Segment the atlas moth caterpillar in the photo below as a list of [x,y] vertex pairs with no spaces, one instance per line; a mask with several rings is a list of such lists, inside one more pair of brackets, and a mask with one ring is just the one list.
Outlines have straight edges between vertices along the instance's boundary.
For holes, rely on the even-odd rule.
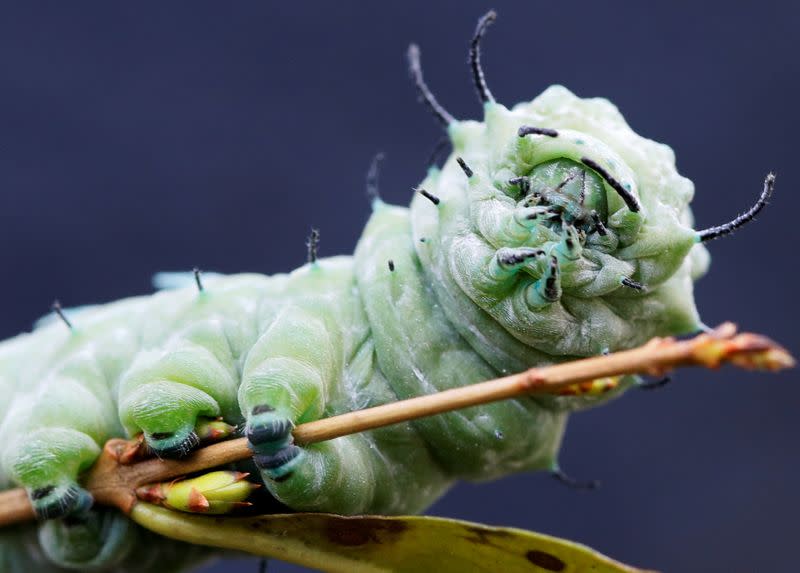
[[387,205],[376,196],[371,217],[353,255],[318,259],[316,230],[309,241],[309,262],[287,275],[159,275],[156,282],[169,287],[155,294],[71,312],[55,308],[65,324],[54,321],[0,344],[0,486],[25,486],[41,522],[35,527],[1,531],[0,567],[3,571],[79,569],[133,571],[177,569],[201,556],[203,550],[153,538],[113,512],[96,508],[78,480],[110,437],[140,435],[155,455],[178,458],[195,449],[213,419],[243,428],[253,450],[253,462],[271,495],[291,509],[341,513],[401,514],[422,512],[457,480],[487,480],[522,471],[549,470],[559,475],[557,456],[568,412],[604,402],[643,382],[635,378],[605,379],[571,388],[558,397],[517,399],[468,409],[303,447],[291,443],[292,427],[322,417],[480,381],[530,367],[631,347],[656,336],[688,333],[703,328],[693,301],[692,283],[705,272],[709,258],[703,243],[727,234],[753,219],[773,192],[774,176],[768,174],[759,198],[747,212],[726,224],[696,231],[691,221],[692,182],[677,173],[672,149],[633,133],[615,106],[605,99],[581,99],[562,86],[551,86],[533,100],[508,108],[494,101],[480,65],[480,42],[495,13],[481,17],[469,49],[472,73],[484,110],[484,121],[457,120],[440,105],[423,80],[418,47],[409,47],[410,72],[422,99],[444,127],[453,151],[442,167],[431,167],[407,208]]

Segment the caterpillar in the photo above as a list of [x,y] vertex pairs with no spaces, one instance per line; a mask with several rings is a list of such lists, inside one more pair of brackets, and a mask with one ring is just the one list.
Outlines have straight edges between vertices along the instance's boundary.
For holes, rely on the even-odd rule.
[[0,345],[0,488],[25,487],[41,523],[0,534],[0,568],[4,571],[81,569],[129,571],[178,570],[205,556],[204,550],[155,539],[114,512],[95,507],[79,479],[111,437],[140,435],[158,457],[181,457],[196,448],[210,419],[242,427],[252,447],[254,464],[271,495],[293,510],[396,514],[423,512],[457,480],[491,480],[516,472],[545,470],[561,476],[556,459],[569,412],[601,404],[644,382],[632,377],[583,385],[557,397],[519,399],[473,408],[300,448],[290,440],[293,426],[322,417],[481,381],[534,366],[632,347],[656,336],[684,334],[703,328],[692,294],[693,282],[708,269],[706,242],[726,235],[755,218],[773,191],[774,175],[767,176],[757,201],[746,213],[722,225],[695,231],[691,214],[692,182],[678,174],[671,148],[634,134],[613,104],[603,99],[582,99],[555,85],[530,101],[508,108],[495,101],[480,64],[480,42],[495,16],[492,11],[480,19],[470,46],[470,67],[484,111],[483,121],[457,120],[436,100],[423,78],[418,47],[409,47],[409,69],[420,96],[445,129],[452,152],[441,167],[431,167],[407,208],[385,204],[375,193],[371,217],[352,256],[318,258],[316,231],[308,241],[308,263],[286,275],[163,274],[156,278],[163,289],[152,295],[71,311],[55,307],[57,318]]

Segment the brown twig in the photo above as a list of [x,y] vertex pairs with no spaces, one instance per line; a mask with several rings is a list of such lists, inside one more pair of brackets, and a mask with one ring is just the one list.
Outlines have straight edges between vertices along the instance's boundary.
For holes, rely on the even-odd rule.
[[[538,368],[498,379],[348,413],[300,425],[292,433],[297,444],[310,444],[397,423],[527,394],[559,393],[578,383],[609,377],[634,374],[660,375],[676,367],[693,366],[716,368],[726,363],[749,369],[778,370],[794,366],[794,360],[785,349],[763,336],[748,333],[736,334],[736,327],[728,322],[713,331],[684,341],[657,338],[638,348],[606,355]],[[239,438],[203,448],[181,461],[152,459],[129,465],[120,464],[120,457],[130,443],[120,439],[109,440],[102,454],[85,479],[85,486],[100,504],[115,506],[128,513],[137,501],[135,489],[144,484],[162,481],[248,458],[251,454],[245,438]],[[0,492],[0,526],[34,519],[34,514],[23,489]]]

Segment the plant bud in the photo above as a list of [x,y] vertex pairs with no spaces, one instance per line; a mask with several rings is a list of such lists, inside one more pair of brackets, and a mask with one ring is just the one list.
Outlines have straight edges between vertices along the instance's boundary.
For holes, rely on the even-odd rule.
[[139,499],[180,511],[194,513],[220,514],[229,513],[237,508],[252,505],[245,501],[253,490],[260,486],[244,479],[250,474],[236,471],[214,471],[195,478],[150,484],[137,488],[136,492]]
[[221,418],[213,419],[204,418],[197,421],[195,431],[201,441],[217,441],[225,439],[232,435],[236,430],[235,426],[230,425],[224,422]]

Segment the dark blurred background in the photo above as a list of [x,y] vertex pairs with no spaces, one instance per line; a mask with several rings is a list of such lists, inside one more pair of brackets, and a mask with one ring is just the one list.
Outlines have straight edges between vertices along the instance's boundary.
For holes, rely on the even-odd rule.
[[[410,40],[421,43],[427,80],[443,104],[458,118],[479,117],[480,110],[466,65],[466,46],[478,17],[493,5],[485,2],[408,2],[390,4],[301,2],[178,3],[28,2],[0,6],[0,295],[4,301],[0,334],[7,337],[30,327],[57,296],[66,305],[100,302],[151,291],[150,276],[158,270],[283,271],[305,262],[304,240],[312,224],[322,229],[321,254],[351,253],[369,212],[363,180],[372,155],[383,150],[387,156],[381,175],[381,193],[388,201],[406,204],[441,130],[417,100],[406,74],[405,51]],[[696,182],[695,212],[699,228],[726,221],[752,203],[768,170],[778,172],[776,196],[758,223],[712,245],[712,272],[697,286],[698,305],[708,325],[732,318],[745,328],[770,334],[797,353],[797,248],[800,200],[797,172],[800,122],[796,3],[760,2],[531,2],[495,5],[501,16],[487,36],[483,62],[492,91],[503,104],[530,99],[551,83],[562,83],[581,96],[606,96],[618,105],[635,131],[673,146],[681,172]],[[680,372],[674,384],[654,393],[634,392],[607,407],[573,416],[562,452],[562,466],[576,477],[602,479],[600,491],[580,494],[560,486],[544,475],[519,475],[495,483],[458,486],[429,511],[434,514],[531,529],[579,540],[624,561],[672,572],[797,571],[799,388],[796,371],[777,376],[725,370]],[[203,571],[256,573],[256,560],[221,561]],[[301,570],[273,561],[272,573]]]

